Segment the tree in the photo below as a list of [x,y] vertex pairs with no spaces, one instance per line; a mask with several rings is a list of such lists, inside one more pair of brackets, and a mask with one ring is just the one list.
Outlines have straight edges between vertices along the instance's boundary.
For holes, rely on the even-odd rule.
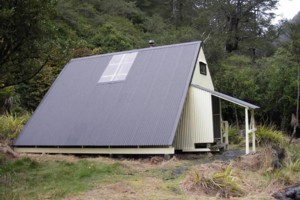
[[221,12],[225,20],[225,28],[226,38],[225,47],[227,52],[231,52],[235,50],[239,49],[239,43],[242,41],[249,40],[253,42],[253,40],[264,35],[270,25],[271,20],[274,16],[274,13],[270,12],[271,10],[275,8],[278,1],[276,0],[229,0],[227,1],[218,1],[219,5],[217,8],[217,11]]
[[299,34],[300,28],[300,21],[297,16],[299,16],[299,12],[298,15],[294,18],[294,22],[291,22],[288,27],[289,27],[288,34],[289,32],[289,37],[291,41],[291,49],[293,56],[294,57],[290,57],[297,63],[297,90],[296,109],[296,115],[292,114],[292,120],[291,125],[293,125],[293,131],[292,136],[290,140],[290,144],[291,143],[296,133],[296,131],[299,126],[299,107],[300,101],[299,103],[300,97],[300,88],[299,84],[300,74],[300,60],[299,56],[300,52],[300,32]]
[[257,73],[256,81],[259,86],[258,95],[259,93],[259,104],[261,108],[262,114],[261,116],[263,121],[267,123],[273,123],[279,126],[283,130],[287,130],[289,126],[291,113],[294,113],[296,105],[297,94],[294,92],[297,91],[297,63],[291,58],[292,54],[287,47],[280,47],[273,56],[267,58],[263,58],[257,61],[258,75]]
[[50,19],[51,16],[55,15],[55,5],[53,0],[24,0],[20,1],[16,0],[1,0],[0,5],[0,75],[0,89],[3,88],[21,83],[30,79],[37,75],[48,62],[52,59],[56,59],[63,54],[64,46],[60,44],[61,41],[56,32],[58,28],[54,24]]
[[[249,56],[237,55],[232,55],[229,57],[220,64],[218,72],[214,75],[214,83],[217,90],[225,93],[232,96],[258,105],[259,99],[258,93],[259,87],[255,79],[257,75],[257,70],[253,65]],[[238,128],[239,116],[245,112],[239,113],[235,105],[230,104],[222,105],[223,113],[227,120],[231,121],[235,121]],[[231,113],[235,113],[234,115]]]

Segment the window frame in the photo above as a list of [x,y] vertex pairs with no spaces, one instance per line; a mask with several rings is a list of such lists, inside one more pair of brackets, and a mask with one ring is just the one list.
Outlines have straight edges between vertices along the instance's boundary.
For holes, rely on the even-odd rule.
[[207,75],[207,64],[201,61],[199,63],[199,68],[200,74],[205,75]]

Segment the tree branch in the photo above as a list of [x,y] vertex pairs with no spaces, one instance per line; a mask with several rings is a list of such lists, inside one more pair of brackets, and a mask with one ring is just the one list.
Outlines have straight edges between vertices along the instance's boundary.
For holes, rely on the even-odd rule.
[[30,80],[36,76],[37,74],[41,72],[41,71],[47,63],[48,61],[48,57],[45,62],[40,66],[40,68],[31,75],[30,76],[15,82],[7,83],[6,83],[2,86],[0,86],[0,89],[3,89],[7,87],[16,85]]

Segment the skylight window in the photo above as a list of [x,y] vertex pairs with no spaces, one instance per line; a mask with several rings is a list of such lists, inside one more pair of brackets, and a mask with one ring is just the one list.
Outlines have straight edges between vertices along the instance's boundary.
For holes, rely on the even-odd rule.
[[114,55],[111,59],[109,63],[99,80],[98,83],[111,82],[116,81],[120,81],[125,80],[129,72],[136,57],[138,53],[139,52],[135,52],[131,53],[117,55]]

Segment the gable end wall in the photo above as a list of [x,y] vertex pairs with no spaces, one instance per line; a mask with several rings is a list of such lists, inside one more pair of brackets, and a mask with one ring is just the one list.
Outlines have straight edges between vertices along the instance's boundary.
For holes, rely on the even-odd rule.
[[[203,144],[208,143],[206,144],[213,143],[214,139],[213,128],[212,103],[212,98],[210,93],[196,89],[197,88],[190,87],[187,95],[186,100],[177,129],[177,130],[173,145],[176,150],[191,151],[197,151],[195,148],[195,144],[199,143]],[[208,65],[206,70],[208,74],[204,75],[200,74],[200,62],[207,63],[203,51],[202,46],[199,53],[194,71],[192,78],[192,84],[196,84],[214,90],[213,85],[208,67]]]
[[[192,84],[200,85],[201,86],[209,89],[214,90],[214,88],[210,73],[209,68],[207,64],[203,50],[203,49],[201,46],[196,64],[194,72],[192,79]],[[207,69],[206,68],[207,73],[206,75],[200,74],[200,62],[206,63]]]

